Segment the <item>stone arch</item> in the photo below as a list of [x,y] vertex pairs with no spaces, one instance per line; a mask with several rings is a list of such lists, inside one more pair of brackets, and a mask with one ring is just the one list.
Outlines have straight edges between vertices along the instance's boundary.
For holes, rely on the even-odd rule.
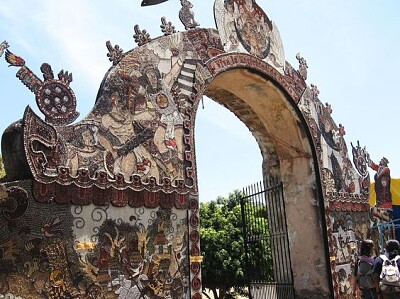
[[[299,110],[294,96],[295,91],[278,82],[284,82],[282,75],[274,70],[245,54],[232,53],[214,59],[207,64],[208,68],[213,70],[213,77],[205,89],[204,94],[233,112],[249,129],[259,145],[263,161],[263,176],[267,177],[271,175],[278,176],[283,182],[290,248],[291,264],[297,294],[306,297],[312,295],[313,291],[308,288],[311,281],[320,294],[329,294],[328,271],[329,256],[326,249],[326,235],[323,229],[324,216],[322,208],[323,202],[321,184],[318,174],[318,166],[315,147],[312,135],[303,116]],[[313,260],[317,264],[315,268],[302,263],[301,260]],[[307,237],[311,234],[315,237],[311,240]],[[303,243],[307,239],[307,244]]]

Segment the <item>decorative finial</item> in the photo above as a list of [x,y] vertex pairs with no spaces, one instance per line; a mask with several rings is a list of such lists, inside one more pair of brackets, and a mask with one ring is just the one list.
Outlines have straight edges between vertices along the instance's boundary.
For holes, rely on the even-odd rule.
[[175,26],[173,26],[171,22],[167,22],[165,17],[163,17],[161,18],[161,22],[162,24],[160,26],[165,36],[170,35],[174,33],[176,33]]
[[43,63],[40,68],[43,74],[44,80],[49,80],[54,79],[54,74],[51,67],[48,63]]
[[58,73],[58,77],[61,82],[68,86],[72,82],[73,78],[72,77],[72,73],[70,73],[67,71],[62,70]]
[[43,63],[40,68],[43,74],[44,82],[39,78],[25,65],[25,60],[22,58],[6,49],[8,45],[4,42],[0,44],[2,51],[5,49],[5,58],[9,65],[10,66],[20,67],[16,75],[19,80],[35,94],[36,98],[36,102],[40,110],[45,116],[47,122],[56,125],[62,125],[71,123],[80,115],[76,110],[76,99],[74,93],[69,85],[72,81],[72,75],[67,71],[61,70],[58,74],[58,80],[54,79],[54,74],[51,67],[48,63]]
[[331,104],[330,105],[327,101],[325,104],[325,109],[327,113],[332,114],[333,110]]
[[109,57],[109,62],[110,60],[113,64],[114,65],[118,64],[122,59],[123,57],[123,50],[117,45],[116,44],[113,48],[110,41],[107,41],[106,44],[109,53],[107,53],[107,57]]
[[0,58],[3,54],[4,50],[8,48],[9,46],[7,42],[8,41],[2,41],[4,42],[0,43]]
[[320,92],[317,86],[313,84],[311,84],[311,88],[314,98],[318,98],[318,96]]
[[187,30],[195,28],[200,25],[194,19],[194,12],[192,11],[193,5],[190,1],[186,0],[181,0],[181,3],[182,7],[179,12],[179,17],[181,21],[185,27],[185,30]]
[[5,57],[6,61],[10,64],[8,65],[11,66],[21,67],[25,65],[25,63],[24,59],[18,56],[11,52],[7,49],[6,50]]
[[137,46],[141,46],[151,41],[151,39],[149,33],[148,34],[146,30],[140,30],[139,25],[135,25],[134,28],[135,33],[133,36],[135,40],[135,42],[139,45]]
[[305,80],[307,79],[307,70],[308,66],[306,61],[302,56],[301,58],[300,53],[297,53],[296,56],[296,58],[299,62],[299,72],[302,78]]
[[62,125],[71,123],[80,115],[76,110],[76,99],[72,90],[69,86],[73,79],[72,74],[67,71],[61,70],[58,74],[58,80],[54,80],[54,74],[51,67],[48,63],[43,63],[40,68],[43,74],[44,80],[35,92],[37,104],[40,110],[45,116],[47,121],[55,125]]
[[25,60],[21,57],[18,56],[7,49],[6,50],[5,55],[5,59],[9,64],[9,66],[20,67],[20,68],[17,73],[16,76],[21,82],[33,92],[36,94],[36,93],[42,82],[29,68],[25,66]]
[[345,135],[346,135],[345,127],[341,124],[339,124],[339,129],[338,130],[340,135],[344,136]]

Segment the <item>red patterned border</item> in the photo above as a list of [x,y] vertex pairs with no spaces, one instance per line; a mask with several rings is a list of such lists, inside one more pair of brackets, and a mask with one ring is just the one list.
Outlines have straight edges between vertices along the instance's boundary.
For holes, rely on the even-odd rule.
[[306,86],[306,85],[300,90],[297,89],[292,78],[285,76],[280,73],[273,67],[267,63],[255,57],[248,54],[240,53],[226,53],[213,58],[209,60],[206,64],[210,71],[214,77],[219,74],[230,69],[238,68],[239,67],[249,69],[254,69],[263,73],[267,75],[277,82],[290,96],[291,100],[292,98],[297,106],[299,102],[302,94]]

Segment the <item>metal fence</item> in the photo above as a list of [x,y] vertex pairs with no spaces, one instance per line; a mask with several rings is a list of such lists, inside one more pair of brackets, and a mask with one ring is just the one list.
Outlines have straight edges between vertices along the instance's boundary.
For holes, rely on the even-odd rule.
[[241,199],[241,204],[246,260],[246,274],[249,284],[249,299],[265,298],[288,299],[294,298],[293,278],[290,261],[290,253],[288,240],[286,220],[283,191],[283,184],[277,179],[271,177],[262,182],[246,187],[243,191],[244,195]]

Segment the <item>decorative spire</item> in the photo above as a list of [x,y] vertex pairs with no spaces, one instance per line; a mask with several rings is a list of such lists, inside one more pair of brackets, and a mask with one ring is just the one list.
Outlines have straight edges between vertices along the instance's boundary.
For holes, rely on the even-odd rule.
[[16,76],[26,87],[34,93],[36,94],[37,90],[38,90],[42,83],[42,82],[29,68],[25,66],[25,60],[21,57],[20,57],[6,49],[5,58],[5,59],[9,64],[9,66],[21,67],[20,68],[17,73]]
[[6,49],[5,59],[12,66],[20,67],[16,75],[18,79],[34,93],[36,97],[36,102],[41,112],[45,115],[46,121],[54,125],[64,125],[72,122],[80,115],[76,110],[76,99],[74,93],[69,85],[72,81],[72,75],[67,71],[61,70],[58,74],[58,80],[55,79],[53,71],[51,67],[48,63],[43,63],[40,68],[43,75],[44,81],[40,80],[25,64],[25,60]]
[[318,98],[318,96],[320,92],[317,86],[313,84],[311,84],[311,88],[313,95],[314,98]]
[[11,52],[7,49],[6,50],[5,58],[9,65],[10,66],[12,66],[21,67],[25,65],[25,63],[24,59],[18,56]]
[[3,54],[4,50],[8,48],[9,46],[7,42],[8,41],[2,41],[4,42],[0,43],[0,58]]
[[151,41],[151,39],[149,33],[148,34],[146,30],[140,30],[139,25],[135,25],[134,28],[135,33],[133,36],[135,40],[135,42],[139,45],[137,46],[141,46]]
[[307,70],[308,66],[306,61],[302,56],[301,58],[300,53],[297,53],[296,56],[296,58],[299,62],[299,72],[302,78],[305,80],[307,79]]
[[106,44],[109,53],[107,53],[107,57],[109,57],[109,62],[110,60],[113,64],[114,65],[118,64],[122,59],[123,57],[123,50],[117,45],[116,44],[113,48],[110,41],[107,41]]
[[67,71],[61,70],[58,74],[59,81],[60,81],[66,85],[67,87],[71,83],[73,79],[72,77],[72,73],[70,73]]
[[43,74],[44,80],[49,80],[54,79],[54,74],[51,67],[48,63],[43,63],[39,70],[41,70]]
[[325,104],[325,109],[327,113],[332,114],[333,110],[331,104],[330,105],[327,101]]
[[161,22],[162,24],[160,26],[165,36],[170,35],[174,33],[176,33],[175,26],[173,26],[171,22],[167,22],[165,17],[163,17],[161,18]]
[[194,19],[194,12],[192,11],[193,5],[190,1],[186,0],[181,0],[181,3],[182,7],[179,12],[179,17],[181,21],[185,27],[185,30],[187,30],[195,28],[200,25]]

